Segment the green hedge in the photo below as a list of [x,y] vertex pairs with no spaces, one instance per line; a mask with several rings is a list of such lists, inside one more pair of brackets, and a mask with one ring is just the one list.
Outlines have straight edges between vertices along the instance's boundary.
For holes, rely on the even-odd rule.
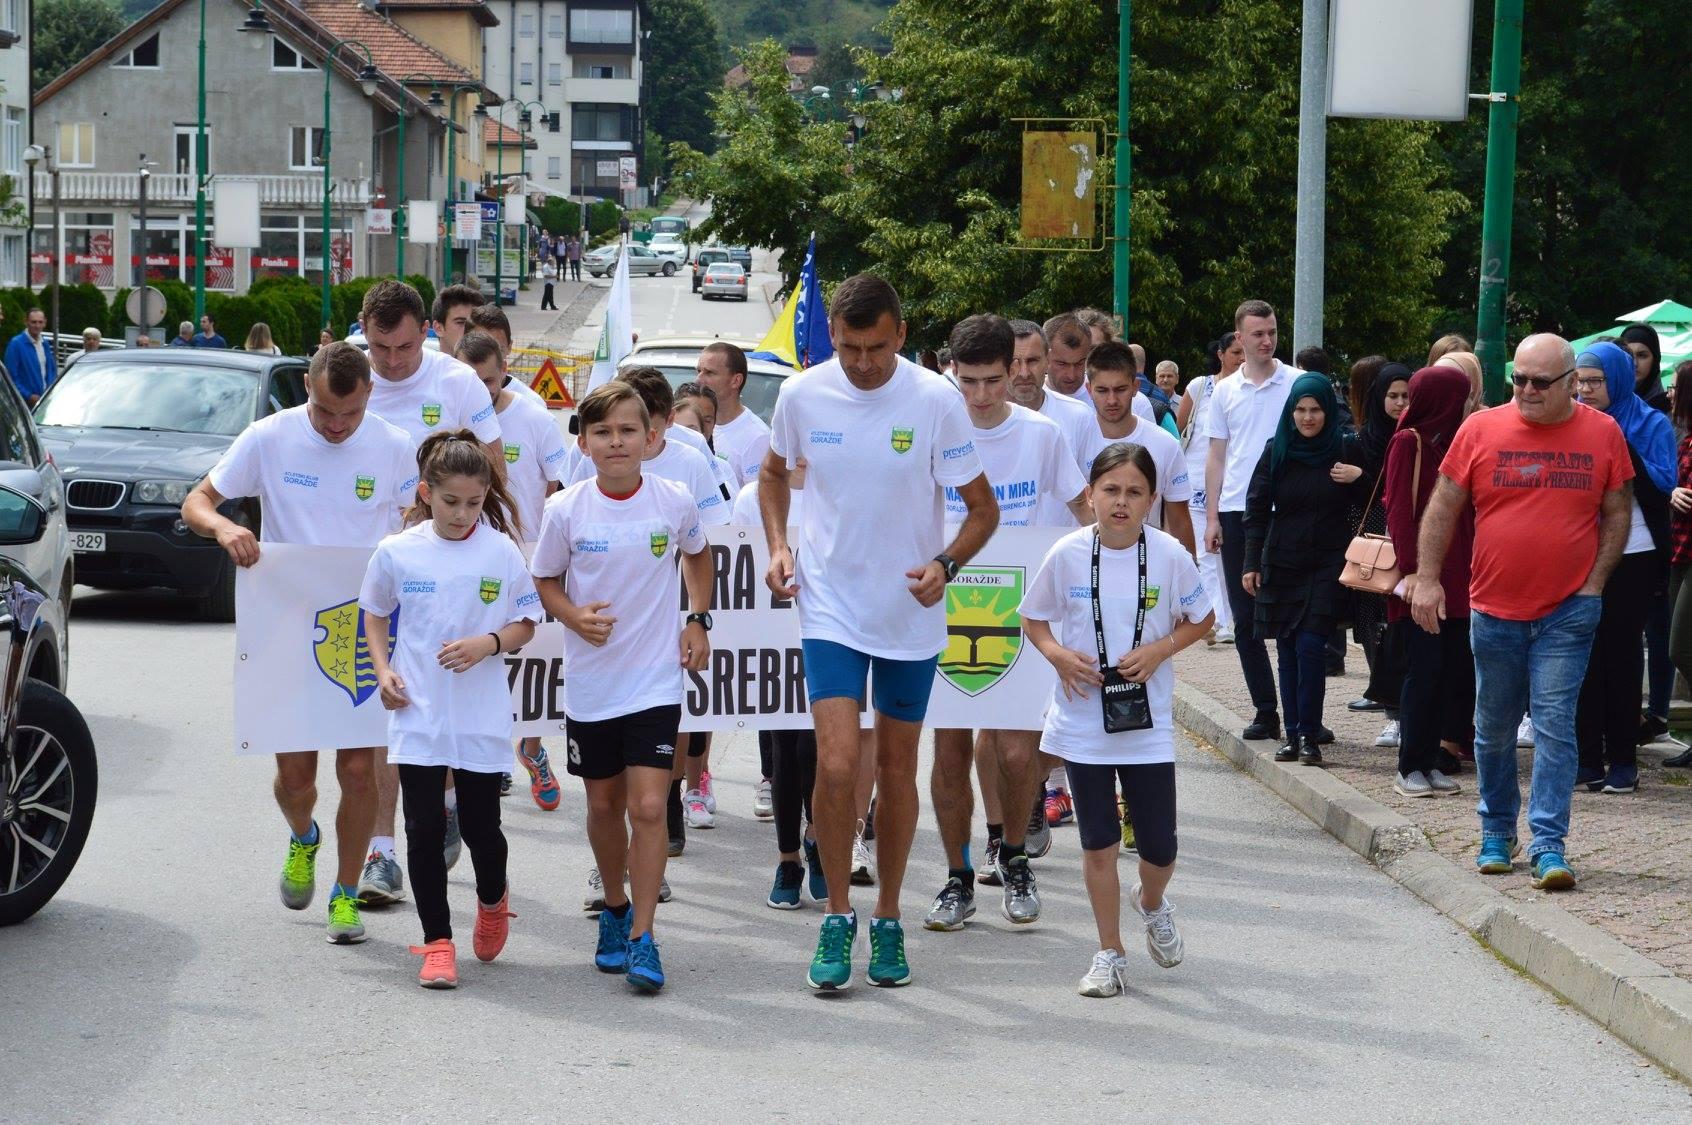
[[256,295],[237,296],[207,294],[207,311],[215,320],[219,331],[234,349],[242,347],[253,324],[263,322],[270,327],[273,339],[285,354],[303,354],[303,350],[293,346],[300,336],[299,322],[291,305],[274,294],[262,292]]
[[248,292],[251,297],[264,296],[287,307],[291,312],[295,327],[292,335],[286,338],[277,333],[277,323],[270,323],[277,344],[287,354],[304,355],[317,345],[321,314],[321,290],[302,278],[269,276],[256,281]]
[[0,347],[18,332],[24,330],[27,310],[37,304],[35,294],[26,287],[0,288],[0,310],[4,315],[4,321],[0,325]]
[[417,289],[422,298],[426,317],[432,309],[437,290],[429,278],[420,274],[409,274],[403,280]]

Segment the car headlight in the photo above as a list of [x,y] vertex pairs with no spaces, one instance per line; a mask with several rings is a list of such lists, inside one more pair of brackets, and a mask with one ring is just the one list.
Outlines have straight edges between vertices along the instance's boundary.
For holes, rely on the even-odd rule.
[[178,508],[183,504],[196,482],[191,480],[146,480],[135,483],[131,491],[131,498],[134,503],[143,504],[166,505]]

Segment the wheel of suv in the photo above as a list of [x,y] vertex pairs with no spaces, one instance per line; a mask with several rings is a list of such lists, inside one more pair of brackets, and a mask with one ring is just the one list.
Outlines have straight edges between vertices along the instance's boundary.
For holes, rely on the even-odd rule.
[[662,273],[664,277],[672,277],[676,272],[676,266],[674,262],[670,261],[666,261],[662,268]]
[[[221,566],[216,581],[202,593],[199,604],[201,616],[207,621],[225,623],[235,621],[236,567],[233,561],[226,556],[221,561]],[[234,522],[241,527],[252,527],[251,520],[245,512],[239,512],[234,518]]]
[[41,681],[29,680],[23,685],[11,748],[0,751],[0,925],[13,925],[30,917],[51,899],[73,870],[89,833],[97,797],[97,762],[92,738],[80,713],[65,696]]

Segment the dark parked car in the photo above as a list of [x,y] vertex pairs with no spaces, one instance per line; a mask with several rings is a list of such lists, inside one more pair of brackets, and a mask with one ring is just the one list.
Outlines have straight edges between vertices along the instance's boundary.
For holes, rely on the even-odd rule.
[[[305,402],[305,360],[218,349],[147,349],[90,355],[56,381],[38,405],[34,418],[66,481],[69,526],[76,553],[76,580],[105,590],[170,587],[198,596],[208,619],[231,622],[234,614],[234,566],[216,542],[196,536],[180,519],[179,509],[188,492],[215,464],[239,433],[255,420]],[[259,530],[257,502],[233,499],[221,510],[232,519]]]
[[719,247],[709,247],[697,251],[692,265],[691,288],[694,293],[699,292],[706,272],[710,265],[731,261],[729,250]]
[[35,578],[17,559],[51,533],[57,519],[39,499],[0,483],[0,641],[6,648],[4,671],[0,676],[0,926],[26,920],[50,900],[73,870],[90,830],[97,794],[97,763],[92,738],[80,713],[64,694],[66,622],[64,601]]

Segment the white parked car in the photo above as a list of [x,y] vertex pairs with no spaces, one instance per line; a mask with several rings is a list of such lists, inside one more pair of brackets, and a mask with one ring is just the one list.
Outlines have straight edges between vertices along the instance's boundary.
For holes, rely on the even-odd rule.
[[674,262],[678,269],[687,264],[689,259],[689,249],[681,239],[674,235],[661,234],[655,236],[647,245],[648,249],[661,258]]

